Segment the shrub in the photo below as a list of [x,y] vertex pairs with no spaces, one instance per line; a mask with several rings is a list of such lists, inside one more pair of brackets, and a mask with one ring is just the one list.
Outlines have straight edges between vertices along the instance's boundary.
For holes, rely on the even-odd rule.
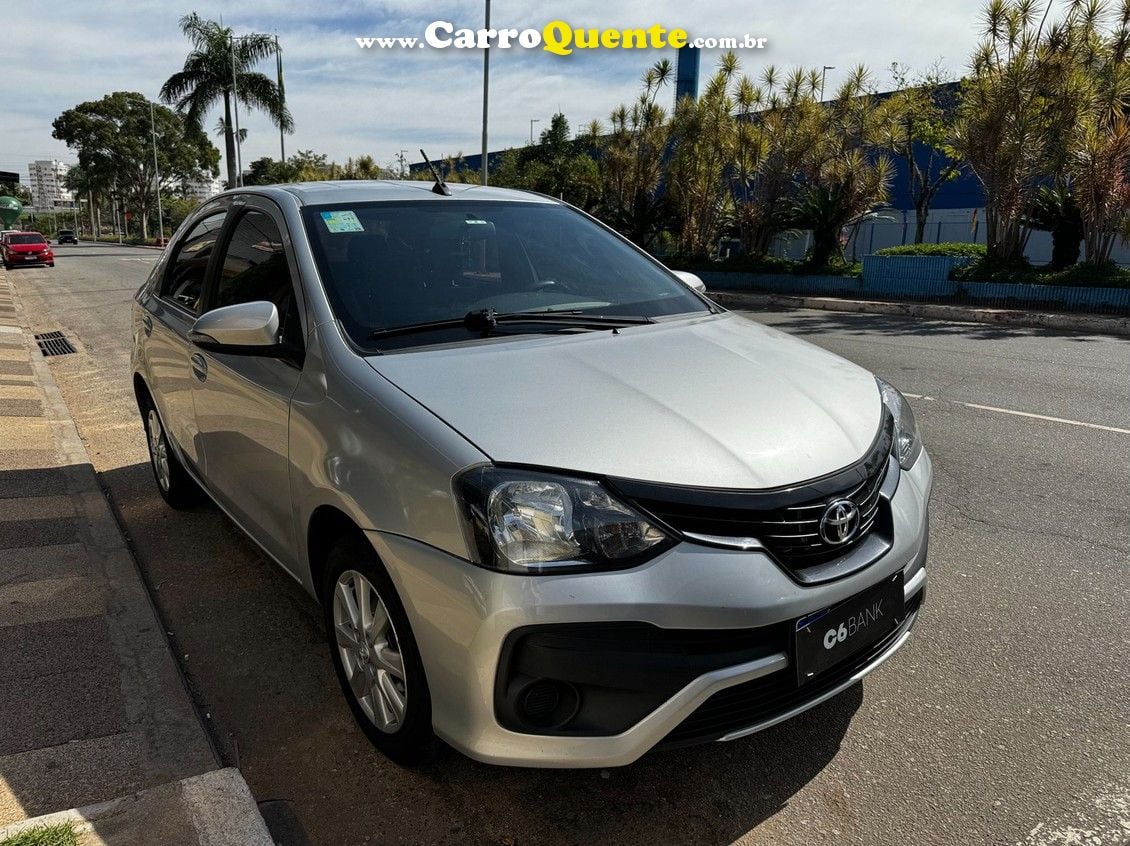
[[943,256],[980,258],[986,256],[986,247],[980,244],[957,242],[946,242],[934,244],[911,244],[886,248],[876,251],[875,255],[882,256]]

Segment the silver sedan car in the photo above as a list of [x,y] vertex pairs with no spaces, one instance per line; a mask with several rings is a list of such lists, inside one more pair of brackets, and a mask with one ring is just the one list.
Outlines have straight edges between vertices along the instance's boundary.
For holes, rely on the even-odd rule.
[[478,761],[559,768],[627,765],[651,749],[742,737],[798,714],[858,682],[905,644],[923,602],[932,470],[910,408],[899,391],[845,359],[723,310],[704,296],[696,277],[672,272],[597,221],[557,200],[510,190],[413,182],[340,182],[239,189],[206,201],[185,221],[135,299],[133,378],[160,495],[175,508],[209,497],[321,604],[333,662],[353,714],[374,745],[398,763],[418,763],[440,739]]

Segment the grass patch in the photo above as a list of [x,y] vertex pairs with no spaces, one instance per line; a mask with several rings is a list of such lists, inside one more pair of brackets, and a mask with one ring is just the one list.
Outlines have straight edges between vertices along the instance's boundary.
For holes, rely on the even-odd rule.
[[0,846],[78,846],[78,838],[70,822],[47,826],[38,826],[7,838],[0,841]]
[[957,242],[944,242],[935,244],[912,244],[890,247],[876,251],[874,255],[883,256],[934,256],[967,257],[982,258],[986,253],[986,247],[980,244]]

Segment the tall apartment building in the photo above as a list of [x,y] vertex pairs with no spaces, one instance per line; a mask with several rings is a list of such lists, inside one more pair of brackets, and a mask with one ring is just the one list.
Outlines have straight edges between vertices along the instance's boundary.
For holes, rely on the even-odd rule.
[[35,209],[45,210],[54,208],[60,203],[70,204],[74,200],[73,193],[64,187],[64,180],[70,168],[68,164],[55,160],[37,160],[29,164],[29,182]]

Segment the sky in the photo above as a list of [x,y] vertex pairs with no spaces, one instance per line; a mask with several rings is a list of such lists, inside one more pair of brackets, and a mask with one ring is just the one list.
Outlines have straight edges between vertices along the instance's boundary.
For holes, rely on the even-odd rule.
[[[277,32],[283,50],[287,99],[297,130],[286,139],[287,154],[309,148],[338,161],[368,153],[384,166],[393,166],[401,150],[414,163],[422,146],[432,158],[480,151],[483,55],[478,49],[362,49],[354,39],[369,36],[421,36],[432,21],[448,20],[457,28],[483,26],[483,0],[366,2],[362,0],[222,2],[215,0],[67,0],[43,15],[35,38],[5,38],[0,61],[0,170],[17,170],[26,182],[28,162],[37,159],[77,160],[76,154],[51,137],[51,121],[67,108],[117,90],[137,91],[155,100],[163,81],[180,69],[190,46],[177,25],[181,16],[193,11],[233,27],[236,33]],[[655,0],[615,4],[598,0],[559,0],[551,5],[492,0],[492,27],[539,28],[557,18],[575,27],[680,27],[694,37],[754,35],[768,39],[764,50],[741,51],[742,71],[755,79],[770,63],[778,68],[835,66],[826,76],[829,93],[852,66],[861,63],[871,68],[877,88],[888,89],[892,61],[921,71],[938,62],[959,76],[976,44],[981,0],[792,0],[788,2]],[[638,95],[642,73],[659,58],[674,58],[674,50],[594,50],[557,57],[539,48],[491,50],[489,145],[492,150],[526,144],[533,119],[535,136],[559,110],[578,131]],[[241,111],[240,125],[249,131],[241,152],[244,166],[260,156],[279,157],[279,133],[264,116]],[[700,74],[704,79],[716,65],[720,51],[702,51]],[[205,124],[218,148],[224,147],[214,130],[221,108],[215,108]],[[259,69],[274,76],[274,61],[265,61]]]

